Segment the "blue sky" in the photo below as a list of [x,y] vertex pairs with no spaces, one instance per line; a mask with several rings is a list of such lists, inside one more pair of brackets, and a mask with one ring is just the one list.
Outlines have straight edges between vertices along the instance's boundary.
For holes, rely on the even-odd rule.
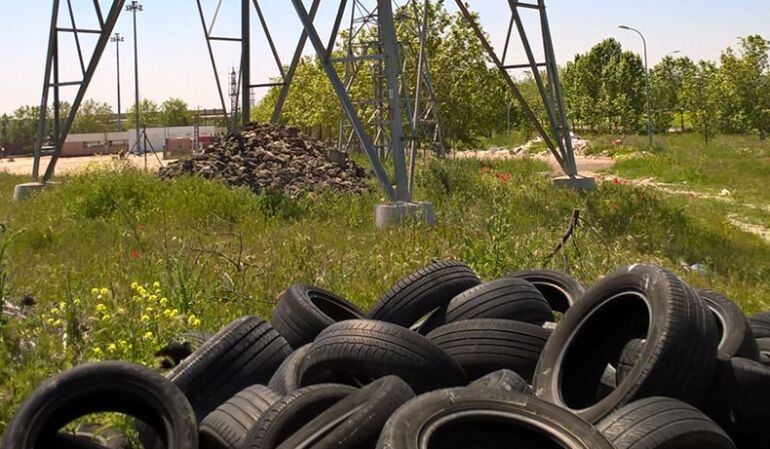
[[[642,45],[637,35],[617,29],[618,24],[627,24],[641,29],[648,37],[650,59],[653,64],[675,49],[695,59],[716,59],[726,46],[735,44],[737,37],[758,33],[770,39],[770,2],[766,0],[584,0],[547,0],[558,61],[562,64],[604,38],[615,37],[628,49],[641,52]],[[172,96],[184,98],[192,107],[216,107],[217,99],[212,73],[194,0],[143,0],[144,10],[139,17],[141,88],[142,97],[160,101]],[[0,113],[10,112],[21,104],[36,104],[40,98],[51,2],[43,0],[0,0]],[[261,0],[282,58],[287,62],[301,30],[289,0]],[[109,46],[87,97],[115,104],[116,57],[114,46]],[[478,11],[497,45],[501,45],[507,23],[506,0],[470,0],[471,8]],[[133,60],[130,44],[132,36],[130,14],[124,13],[115,29],[127,38],[121,49],[123,105],[132,104]],[[254,26],[253,72],[257,83],[277,74],[260,30]],[[225,0],[216,35],[236,35],[239,31],[237,0]],[[95,23],[90,0],[72,0],[79,26],[86,27]],[[238,62],[238,51],[232,44],[217,44],[217,55],[223,72]],[[328,33],[338,1],[324,0],[318,20],[322,34]],[[74,79],[78,74],[73,44],[64,41],[61,46],[71,52],[62,70],[62,79]],[[201,0],[210,16],[218,0]],[[62,26],[69,26],[69,19],[65,14],[61,19]],[[65,95],[65,100],[71,98],[75,91],[71,88]],[[447,4],[454,11],[453,1],[447,0]],[[110,1],[100,0],[105,9]]]

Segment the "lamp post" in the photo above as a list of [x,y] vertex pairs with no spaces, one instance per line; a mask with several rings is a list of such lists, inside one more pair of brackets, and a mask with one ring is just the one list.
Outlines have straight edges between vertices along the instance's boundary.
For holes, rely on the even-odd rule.
[[134,46],[135,70],[135,107],[136,125],[135,129],[136,135],[136,149],[137,153],[141,150],[140,146],[141,134],[141,117],[140,106],[139,83],[138,43],[137,28],[137,13],[143,11],[143,7],[137,0],[133,0],[130,4],[126,6],[126,10],[133,13]]
[[639,30],[622,24],[619,28],[625,30],[636,32],[641,38],[643,42],[644,50],[645,75],[646,85],[647,118],[648,141],[650,148],[653,144],[652,120],[651,113],[650,82],[648,60],[647,45],[645,37]]
[[123,127],[122,124],[121,101],[121,90],[120,63],[120,44],[125,41],[125,38],[118,33],[114,33],[116,34],[112,37],[111,37],[110,41],[116,43],[117,65],[117,116],[119,129],[122,131]]

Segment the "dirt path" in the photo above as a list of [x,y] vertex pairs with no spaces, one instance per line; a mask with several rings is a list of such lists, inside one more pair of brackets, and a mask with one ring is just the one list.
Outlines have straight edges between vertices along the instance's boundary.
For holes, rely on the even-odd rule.
[[[760,205],[749,203],[739,203],[729,195],[719,195],[697,191],[680,189],[676,185],[657,182],[653,178],[639,179],[626,179],[611,175],[606,175],[601,172],[614,166],[614,161],[611,157],[593,156],[589,157],[583,156],[576,156],[576,161],[579,173],[584,176],[597,178],[597,181],[617,179],[635,186],[652,188],[671,195],[686,196],[697,199],[708,200],[770,212],[770,205]],[[770,229],[762,225],[749,222],[736,214],[731,214],[726,218],[732,225],[744,231],[759,236],[770,243]],[[500,150],[499,152],[480,152],[482,160],[507,159],[514,159],[524,157]],[[533,157],[548,164],[553,175],[562,174],[562,170],[555,158],[548,154],[541,154]]]
[[[614,161],[611,157],[598,156],[594,157],[576,156],[576,164],[580,175],[588,177],[597,177],[602,170],[610,168],[614,165]],[[536,159],[546,162],[551,168],[554,173],[560,173],[562,172],[561,168],[555,158],[549,155],[544,154],[536,156]]]
[[[93,168],[106,167],[118,160],[116,156],[90,156],[88,157],[80,157],[60,158],[57,162],[56,175],[63,175],[76,173],[88,168]],[[3,172],[16,175],[31,175],[34,161],[33,157],[15,157],[15,158],[0,159],[0,172]],[[162,165],[167,165],[170,161],[160,161],[152,154],[147,154],[147,166],[149,170],[156,171]],[[145,164],[145,160],[144,156],[137,156],[131,155],[125,159],[132,165],[137,168],[144,168]],[[41,160],[41,172],[45,170],[51,158],[44,156]]]

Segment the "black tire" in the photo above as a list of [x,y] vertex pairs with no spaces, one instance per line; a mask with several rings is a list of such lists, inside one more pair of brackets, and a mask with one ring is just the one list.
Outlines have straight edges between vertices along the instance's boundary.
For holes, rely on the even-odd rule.
[[400,326],[385,322],[358,320],[338,323],[324,330],[312,345],[300,365],[301,386],[330,382],[361,386],[366,385],[377,379],[389,375],[399,376],[416,392],[420,393],[440,388],[467,384],[462,368],[443,351],[425,337]]
[[508,369],[502,369],[486,375],[468,385],[473,388],[483,388],[495,390],[500,390],[508,392],[513,392],[526,394],[532,396],[534,395],[532,388],[528,382],[520,375]]
[[759,352],[755,338],[747,319],[739,307],[732,301],[713,291],[699,290],[699,295],[713,313],[719,330],[719,338],[718,353],[721,358],[726,359],[734,357],[740,357],[759,361]]
[[[60,432],[56,443],[65,446],[83,447],[83,442],[85,441],[90,445],[96,445],[96,447],[110,449],[127,449],[131,446],[128,439],[123,431],[115,427],[93,424],[79,425],[71,431],[65,432]],[[67,440],[66,442],[61,440]]]
[[757,447],[770,448],[770,429],[767,424],[770,420],[770,369],[759,363],[751,360],[740,358],[734,358],[728,361],[720,360],[704,411],[713,419],[738,440],[748,440],[756,442]]
[[[641,398],[657,396],[671,397],[698,406],[704,398],[715,370],[718,331],[712,314],[693,289],[671,272],[655,266],[636,265],[614,272],[591,287],[565,315],[547,343],[537,369],[533,386],[539,397],[573,411],[585,420],[595,423],[616,409]],[[597,398],[596,392],[608,364],[616,363],[628,341],[634,339],[646,339],[646,343],[638,361],[623,382],[605,396]]]
[[302,360],[307,353],[311,345],[310,344],[301,347],[288,356],[275,372],[268,385],[269,388],[283,395],[286,395],[300,388],[299,368]]
[[199,427],[200,445],[201,449],[241,449],[249,431],[272,405],[281,399],[280,395],[267,387],[260,385],[255,385],[240,392],[218,407],[203,419]]
[[329,291],[317,287],[306,285],[293,285],[281,295],[270,320],[273,328],[281,334],[293,348],[298,348],[313,341],[320,332],[330,325],[340,321],[364,318],[364,312],[343,298]]
[[557,271],[544,269],[538,270],[529,270],[519,271],[506,275],[506,277],[519,278],[523,279],[533,284],[541,293],[554,311],[564,313],[578,301],[585,291],[584,286],[578,281],[565,273]]
[[525,280],[516,278],[503,278],[494,281],[479,285],[465,291],[452,299],[446,307],[440,309],[430,317],[420,329],[420,333],[427,333],[443,324],[473,319],[494,318],[512,320],[536,324],[541,326],[548,321],[554,321],[553,311],[543,296],[535,286]]
[[255,317],[243,317],[227,325],[166,376],[184,392],[194,409],[199,422],[221,404],[240,391],[252,385],[268,383],[277,368],[291,352],[290,346],[267,322]]
[[404,381],[394,376],[388,376],[374,382],[336,403],[300,429],[280,445],[279,449],[311,448],[316,449],[353,449],[374,447],[385,423],[399,407],[414,397],[414,393]]
[[447,324],[428,334],[427,338],[449,355],[463,370],[469,380],[475,380],[500,369],[509,369],[519,374],[527,381],[531,381],[537,364],[551,331],[532,324],[502,319],[475,319]]
[[770,367],[770,352],[764,352],[764,351],[760,353],[760,361],[764,366],[769,367]]
[[756,339],[765,338],[770,338],[770,312],[763,312],[752,316],[748,320],[753,334]]
[[638,361],[646,344],[646,340],[642,339],[633,339],[626,344],[623,350],[616,369],[615,378],[615,387],[621,384],[629,374]]
[[[105,446],[90,438],[85,436],[80,436],[69,433],[59,432],[52,441],[52,447],[59,449],[110,449]],[[127,448],[130,446],[124,446]]]
[[567,411],[527,395],[480,388],[455,388],[428,393],[410,401],[399,409],[386,424],[377,445],[377,449],[406,449],[533,448],[613,449],[612,445],[593,427]]
[[459,294],[481,283],[480,279],[474,271],[462,262],[449,261],[435,263],[412,274],[401,280],[392,288],[381,296],[367,316],[372,319],[389,322],[407,327],[411,327],[436,310],[448,304],[450,300]]
[[677,400],[659,397],[651,397],[631,403],[614,412],[600,422],[596,427],[619,449],[688,449],[692,448],[725,449],[735,449],[735,445],[729,437],[720,427],[700,411],[690,405]]
[[348,396],[356,392],[356,388],[347,385],[327,384],[320,384],[300,389],[276,402],[264,413],[260,419],[249,431],[242,447],[244,449],[274,449],[321,413]]
[[8,449],[29,449],[47,447],[54,447],[51,440],[62,427],[76,419],[93,413],[112,412],[126,414],[142,421],[160,436],[166,449],[194,449],[198,448],[197,425],[192,408],[182,392],[172,383],[159,374],[142,366],[119,362],[104,362],[82,365],[50,378],[39,387],[23,402],[7,428],[1,446]]

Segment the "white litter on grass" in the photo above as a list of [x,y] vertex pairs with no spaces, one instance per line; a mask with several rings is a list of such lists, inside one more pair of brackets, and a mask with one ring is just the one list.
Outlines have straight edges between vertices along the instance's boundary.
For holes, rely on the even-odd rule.
[[[455,153],[455,157],[459,159],[479,159],[483,160],[506,159],[519,158],[528,155],[541,154],[548,153],[548,149],[544,147],[536,153],[532,152],[537,145],[542,145],[543,141],[542,137],[538,137],[516,148],[500,147],[492,147],[482,150],[475,150],[459,151]],[[575,155],[583,156],[591,145],[590,141],[581,138],[580,136],[573,134],[572,139],[572,144]]]

